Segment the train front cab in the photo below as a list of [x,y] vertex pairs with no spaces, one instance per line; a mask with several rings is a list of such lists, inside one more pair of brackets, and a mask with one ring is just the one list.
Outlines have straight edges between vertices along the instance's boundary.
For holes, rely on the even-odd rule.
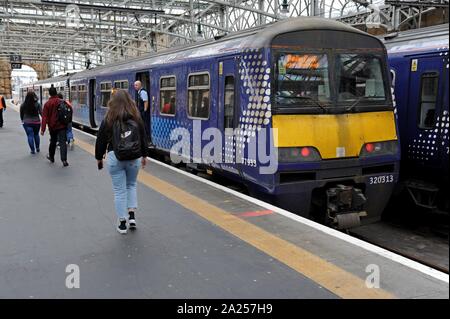
[[309,30],[296,33],[281,34],[273,39],[271,53],[275,76],[271,82],[274,93],[272,104],[272,127],[277,130],[274,145],[278,150],[279,169],[273,180],[272,199],[280,205],[299,214],[339,228],[349,228],[379,220],[398,178],[399,160],[398,134],[390,94],[386,53],[383,44],[376,39],[365,34],[331,30]]

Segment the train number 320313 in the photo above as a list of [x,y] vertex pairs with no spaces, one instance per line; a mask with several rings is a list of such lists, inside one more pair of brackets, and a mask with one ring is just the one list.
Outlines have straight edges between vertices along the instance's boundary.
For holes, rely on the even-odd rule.
[[394,177],[391,173],[390,175],[386,175],[371,177],[369,179],[369,184],[376,184],[393,183],[394,181]]

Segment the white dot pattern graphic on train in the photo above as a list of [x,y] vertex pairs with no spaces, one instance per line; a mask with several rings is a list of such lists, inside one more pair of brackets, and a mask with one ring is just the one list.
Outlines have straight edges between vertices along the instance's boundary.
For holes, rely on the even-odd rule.
[[443,58],[443,61],[447,70],[449,67],[449,61],[448,52],[449,48],[448,46],[444,46],[444,47],[437,48],[438,51],[442,51],[444,52],[440,52],[440,56],[444,57]]
[[[182,122],[178,121],[171,117],[164,117],[152,116],[152,135],[153,143],[159,147],[167,150],[171,149],[173,145],[181,141],[183,147],[189,147],[188,142],[192,143],[192,137],[190,137],[188,132],[192,132],[192,125],[190,121],[186,121]],[[174,141],[170,139],[170,135],[176,128],[184,128],[188,129],[179,132],[184,132],[185,136],[179,138],[179,140],[174,140]]]
[[449,146],[449,113],[446,109],[441,116],[438,116],[435,125],[433,129],[426,130],[422,133],[419,134],[418,138],[414,139],[412,143],[408,145],[408,157],[415,160],[428,161],[432,158],[438,155],[439,149],[443,150],[444,154],[448,154]]
[[233,163],[235,156],[236,143],[233,137],[234,136],[226,136],[225,139],[225,147],[223,147],[224,154],[224,158],[226,163]]
[[261,49],[246,49],[243,53],[239,68],[239,75],[242,82],[244,94],[246,98],[245,103],[242,108],[242,113],[239,119],[237,142],[237,147],[240,155],[245,148],[245,145],[249,143],[251,138],[255,138],[257,133],[265,126],[269,125],[272,114],[270,109],[272,108],[270,99],[271,91],[270,75],[271,71],[269,64]]

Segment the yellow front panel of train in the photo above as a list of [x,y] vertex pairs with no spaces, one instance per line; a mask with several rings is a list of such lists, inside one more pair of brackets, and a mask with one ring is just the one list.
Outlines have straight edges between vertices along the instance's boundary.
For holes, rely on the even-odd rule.
[[273,128],[276,128],[275,133],[275,147],[288,147],[311,146],[316,147],[319,151],[323,159],[328,159],[344,157],[358,157],[364,143],[393,140],[397,139],[394,115],[392,111],[384,111],[382,112],[376,112],[341,114],[293,115],[273,115]]

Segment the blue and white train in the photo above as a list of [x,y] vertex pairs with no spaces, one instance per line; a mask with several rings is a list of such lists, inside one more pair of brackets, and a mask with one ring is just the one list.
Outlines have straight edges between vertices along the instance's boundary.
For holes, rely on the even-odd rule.
[[449,74],[449,35],[448,24],[402,32],[385,37],[385,44],[388,50],[389,62],[398,118],[402,156],[401,167],[402,184],[414,204],[435,212],[449,212]]
[[[202,164],[215,174],[222,175],[244,184],[250,193],[304,216],[341,228],[347,228],[379,220],[398,178],[400,154],[397,129],[391,92],[386,49],[379,39],[339,22],[324,19],[303,17],[283,21],[216,39],[131,60],[80,72],[72,76],[49,79],[34,83],[23,90],[34,89],[44,104],[48,96],[48,89],[52,84],[65,92],[73,103],[75,121],[93,128],[98,127],[108,108],[108,102],[114,89],[126,89],[135,97],[133,82],[140,79],[149,94],[151,140],[156,150],[169,154],[181,137],[171,139],[171,134],[179,127],[190,135],[183,146],[192,146],[187,154],[191,161],[205,160],[195,149],[196,144],[201,151],[207,149],[215,160]],[[208,149],[209,138],[208,128],[221,132],[221,149]],[[255,144],[256,139],[264,134],[268,137],[263,144]],[[225,135],[231,130],[233,135]]]

